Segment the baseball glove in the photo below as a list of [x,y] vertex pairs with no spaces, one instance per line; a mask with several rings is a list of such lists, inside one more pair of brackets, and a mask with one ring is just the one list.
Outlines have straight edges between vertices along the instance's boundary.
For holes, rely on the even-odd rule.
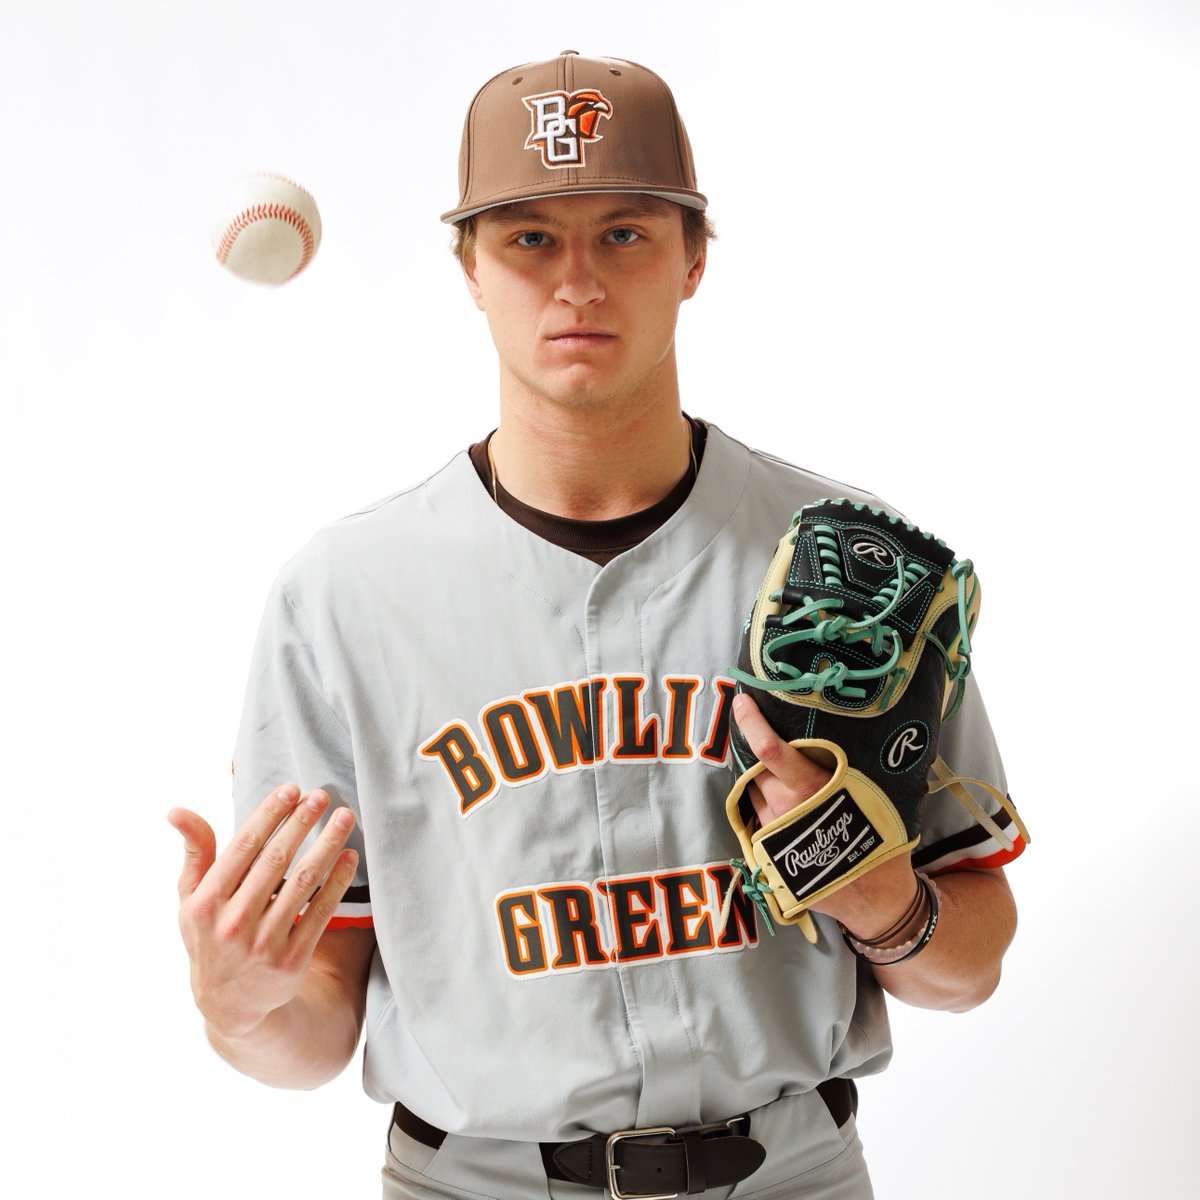
[[956,777],[937,753],[941,725],[956,713],[970,668],[971,638],[979,610],[980,589],[970,560],[958,560],[942,542],[884,511],[842,498],[813,503],[796,513],[773,558],[746,625],[738,667],[733,672],[740,690],[752,690],[763,715],[781,737],[833,772],[831,782],[798,807],[760,827],[746,787],[762,769],[735,721],[731,726],[731,747],[738,775],[725,809],[743,850],[735,881],[779,921],[800,924],[809,941],[817,941],[808,907],[889,858],[910,851],[919,841],[922,806],[927,793],[947,788],[1001,845],[1012,850],[1014,842],[963,786],[977,785],[997,800],[1027,842],[1029,837],[1009,799],[988,783]]

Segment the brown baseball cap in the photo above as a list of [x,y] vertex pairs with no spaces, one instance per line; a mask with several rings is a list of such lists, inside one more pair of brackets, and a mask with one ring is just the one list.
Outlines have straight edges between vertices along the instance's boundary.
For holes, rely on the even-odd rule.
[[621,59],[585,58],[568,49],[556,58],[512,68],[492,78],[476,94],[465,120],[459,167],[460,198],[457,206],[441,216],[444,222],[455,223],[487,209],[512,202],[570,193],[636,192],[652,195],[695,209],[705,210],[708,199],[697,190],[690,143],[670,90],[660,77],[643,66]]

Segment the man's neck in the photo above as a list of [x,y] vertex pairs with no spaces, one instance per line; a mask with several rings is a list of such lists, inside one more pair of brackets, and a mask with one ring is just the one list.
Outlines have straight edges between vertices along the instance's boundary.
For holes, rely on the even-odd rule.
[[635,404],[617,402],[576,407],[525,398],[515,403],[501,395],[501,423],[488,448],[496,477],[510,494],[533,508],[565,518],[595,520],[618,518],[650,507],[669,493],[690,467],[691,437],[688,423],[681,415],[677,391]]

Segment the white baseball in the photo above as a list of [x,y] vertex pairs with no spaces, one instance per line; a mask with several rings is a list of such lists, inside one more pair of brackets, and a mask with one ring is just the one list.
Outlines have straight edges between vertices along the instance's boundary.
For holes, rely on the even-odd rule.
[[321,222],[315,201],[310,193],[292,181],[277,175],[258,173],[239,178],[228,189],[214,221],[212,236],[218,262],[242,278],[262,283],[277,285],[292,279],[306,267],[315,255],[321,239]]

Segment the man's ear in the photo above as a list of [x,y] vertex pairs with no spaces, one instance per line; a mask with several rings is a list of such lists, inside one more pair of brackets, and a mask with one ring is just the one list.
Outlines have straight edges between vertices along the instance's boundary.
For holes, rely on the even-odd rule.
[[469,292],[477,308],[481,311],[486,311],[481,288],[476,276],[476,265],[474,261],[469,264],[462,264],[462,272]]
[[707,246],[703,246],[686,274],[682,299],[690,299],[695,293],[698,288],[705,271],[707,256]]

